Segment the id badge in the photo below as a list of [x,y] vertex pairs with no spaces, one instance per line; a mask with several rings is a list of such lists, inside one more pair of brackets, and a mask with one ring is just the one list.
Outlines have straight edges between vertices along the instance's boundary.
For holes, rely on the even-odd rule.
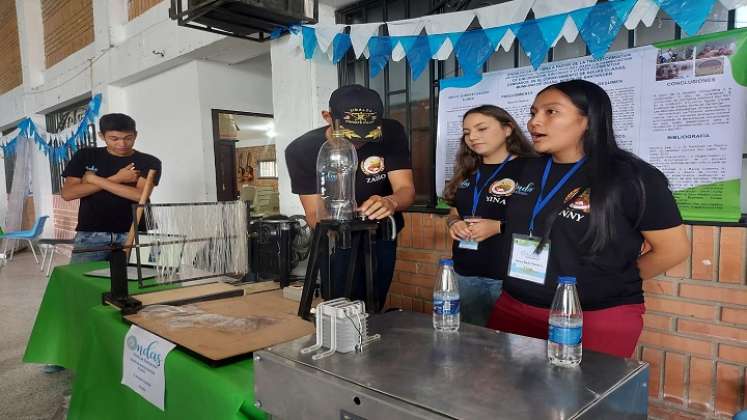
[[467,240],[460,240],[458,247],[458,248],[463,249],[474,250],[478,250],[479,244],[477,241]]
[[544,285],[547,269],[549,257],[550,245],[549,240],[539,253],[535,253],[535,249],[540,244],[540,238],[532,237],[526,235],[514,234],[512,238],[511,256],[509,264],[509,276]]

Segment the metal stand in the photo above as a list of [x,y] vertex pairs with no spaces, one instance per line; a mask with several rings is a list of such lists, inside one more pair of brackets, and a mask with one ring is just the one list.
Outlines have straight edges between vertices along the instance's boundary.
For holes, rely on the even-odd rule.
[[121,309],[122,314],[126,315],[135,313],[142,308],[142,303],[129,295],[128,287],[127,268],[127,256],[124,248],[120,245],[115,245],[111,252],[110,261],[111,291],[103,295],[103,304],[109,303]]
[[[374,312],[380,310],[374,291],[374,274],[376,266],[376,259],[374,248],[378,222],[366,220],[343,221],[331,220],[324,220],[319,222],[314,230],[311,248],[298,315],[308,321],[314,295],[319,286],[316,281],[322,263],[326,265],[321,280],[321,297],[326,300],[342,297],[352,298],[353,285],[356,265],[359,253],[363,253],[365,268],[365,278],[366,308]],[[343,249],[350,248],[352,253],[347,265],[347,273],[345,287],[343,296],[333,296],[333,279],[334,275],[331,256],[329,252],[329,232],[334,232],[336,236],[336,248]]]

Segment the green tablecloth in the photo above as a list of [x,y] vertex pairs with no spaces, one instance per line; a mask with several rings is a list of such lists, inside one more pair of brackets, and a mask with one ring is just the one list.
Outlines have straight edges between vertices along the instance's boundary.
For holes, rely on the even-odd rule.
[[[69,415],[69,419],[143,419],[147,418],[218,419],[264,418],[264,414],[253,406],[254,399],[252,363],[249,359],[218,368],[213,368],[177,349],[171,352],[166,362],[166,412],[162,412],[121,384],[122,354],[123,339],[129,327],[115,309],[101,305],[102,294],[110,289],[109,279],[84,276],[84,273],[109,266],[104,261],[56,267],[49,281],[23,358],[24,362],[60,365],[75,372],[73,394]],[[130,294],[141,292],[136,282],[129,282]],[[152,292],[159,288],[147,288]]]
[[[107,262],[94,262],[56,267],[49,280],[23,359],[26,363],[38,363],[59,365],[76,372],[87,326],[88,309],[102,304],[102,294],[110,289],[110,279],[84,276],[86,272],[109,267]],[[129,282],[130,293],[136,293],[138,289],[137,282]]]
[[176,349],[169,354],[165,362],[166,387],[165,412],[150,404],[129,388],[120,384],[122,375],[123,342],[129,327],[121,321],[121,315],[113,308],[97,307],[89,310],[90,328],[82,353],[78,371],[75,377],[68,419],[106,419],[110,420],[127,419],[218,419],[222,420],[241,419],[263,419],[266,415],[254,407],[253,375],[252,360],[248,359],[225,366],[214,368]]

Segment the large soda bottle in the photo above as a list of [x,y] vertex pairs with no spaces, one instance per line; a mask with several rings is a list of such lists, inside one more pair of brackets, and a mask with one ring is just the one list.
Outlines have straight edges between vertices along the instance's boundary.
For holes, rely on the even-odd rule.
[[560,276],[550,312],[547,351],[547,355],[550,362],[555,365],[569,367],[578,365],[582,358],[582,337],[583,315],[576,287],[576,278]]
[[339,122],[336,121],[333,127],[332,135],[322,146],[317,156],[316,166],[317,170],[318,189],[323,201],[323,208],[318,211],[318,218],[345,221],[351,220],[355,217],[357,208],[355,197],[355,177],[358,163],[356,150],[352,143],[345,138],[343,131],[339,129]]
[[453,267],[453,261],[450,259],[440,259],[440,267],[435,282],[433,294],[433,325],[435,330],[440,331],[458,331],[460,324],[460,298],[457,281]]

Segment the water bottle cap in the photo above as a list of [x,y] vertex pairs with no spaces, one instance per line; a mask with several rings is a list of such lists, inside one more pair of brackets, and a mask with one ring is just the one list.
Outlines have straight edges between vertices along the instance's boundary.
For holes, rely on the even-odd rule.
[[575,285],[576,283],[576,279],[575,277],[567,276],[560,276],[559,279],[558,283],[561,284],[571,284]]
[[453,260],[448,258],[441,258],[439,262],[439,265],[444,266],[453,266]]

